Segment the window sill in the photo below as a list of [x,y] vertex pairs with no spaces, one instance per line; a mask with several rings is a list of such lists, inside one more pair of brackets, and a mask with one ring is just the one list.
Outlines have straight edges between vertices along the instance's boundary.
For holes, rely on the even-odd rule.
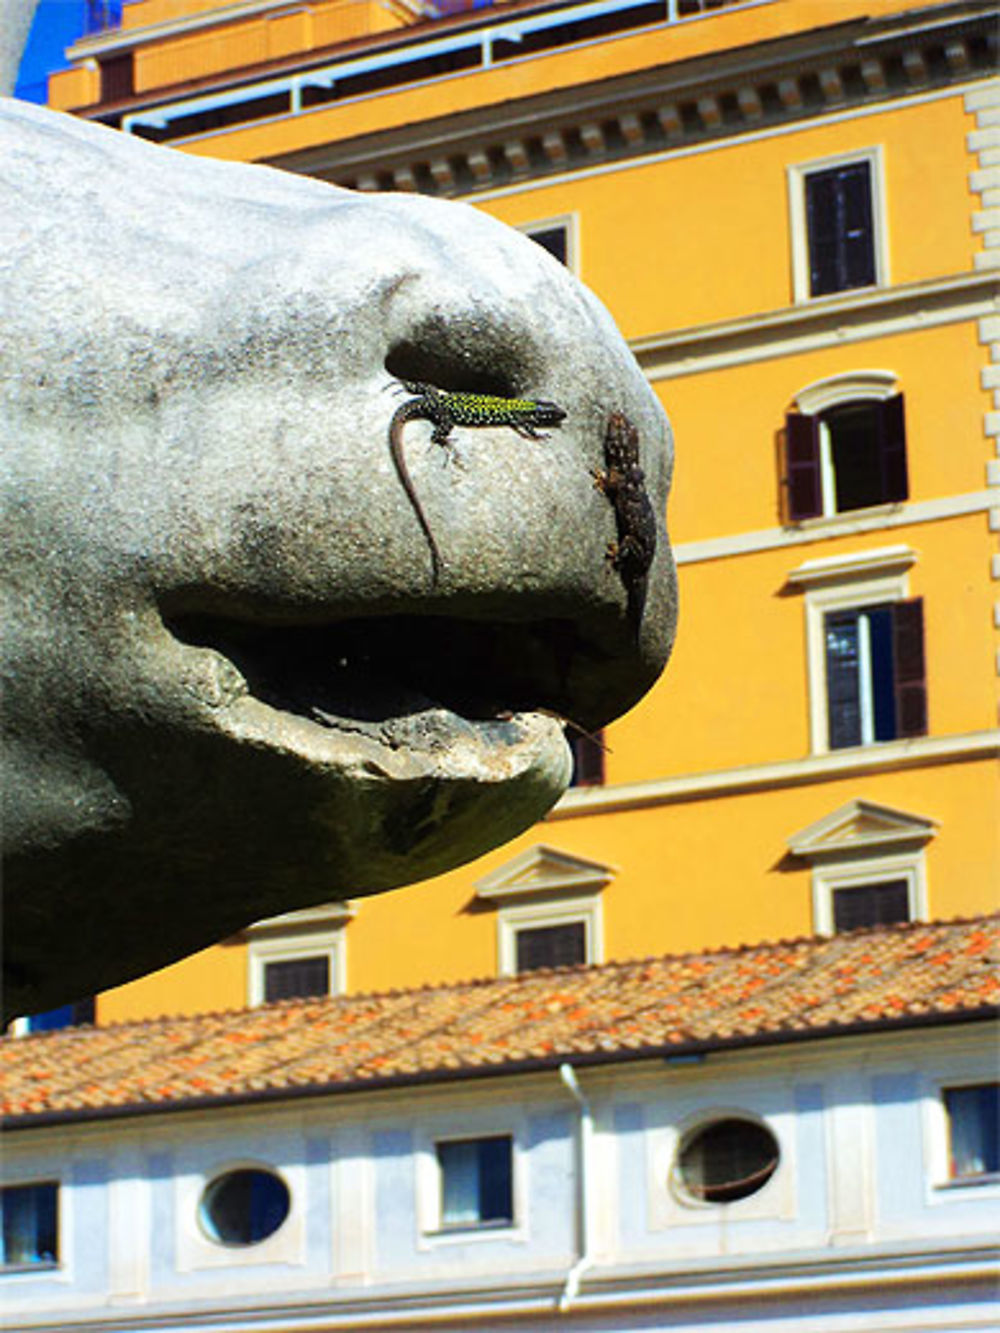
[[474,1222],[462,1224],[444,1225],[437,1229],[429,1230],[425,1234],[429,1240],[462,1239],[486,1235],[494,1236],[515,1231],[516,1225],[513,1219],[501,1219],[496,1221]]
[[992,1172],[974,1176],[960,1177],[940,1182],[934,1187],[940,1191],[951,1192],[1000,1185],[1000,1172]]
[[0,1276],[49,1274],[60,1271],[62,1266],[58,1260],[44,1260],[46,1261],[0,1264]]
[[788,533],[807,532],[820,536],[827,532],[836,533],[861,520],[871,521],[882,518],[887,522],[902,513],[905,509],[906,501],[891,501],[842,511],[832,514],[787,521],[782,525]]

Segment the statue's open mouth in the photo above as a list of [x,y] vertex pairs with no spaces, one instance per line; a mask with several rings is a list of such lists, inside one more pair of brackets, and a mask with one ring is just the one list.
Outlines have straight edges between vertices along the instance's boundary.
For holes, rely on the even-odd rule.
[[518,624],[406,615],[340,621],[322,625],[264,625],[208,614],[185,614],[164,618],[168,629],[180,642],[217,651],[237,668],[251,697],[281,712],[326,727],[362,735],[391,748],[420,744],[433,748],[441,727],[428,724],[428,715],[445,713],[496,730],[494,739],[502,744],[503,732],[513,714],[545,711],[574,722],[569,679],[581,657],[594,661],[598,651],[584,643],[575,624],[559,618]]

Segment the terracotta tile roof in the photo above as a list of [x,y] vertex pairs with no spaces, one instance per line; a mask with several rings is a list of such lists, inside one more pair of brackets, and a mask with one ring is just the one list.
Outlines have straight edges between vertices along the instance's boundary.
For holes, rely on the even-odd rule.
[[247,1010],[66,1030],[0,1041],[0,1111],[9,1127],[60,1119],[129,1114],[258,1097],[272,1098],[519,1071],[561,1062],[592,1063],[736,1045],[757,1045],[847,1032],[928,1024],[1000,1013],[1000,915],[972,920],[910,925],[692,954],[529,973],[521,976],[366,995],[287,1001]]

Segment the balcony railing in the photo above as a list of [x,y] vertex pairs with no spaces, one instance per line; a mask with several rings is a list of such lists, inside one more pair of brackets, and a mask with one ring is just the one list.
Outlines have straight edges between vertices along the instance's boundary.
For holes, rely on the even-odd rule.
[[[368,54],[329,63],[323,66],[125,113],[121,121],[121,130],[158,141],[178,139],[266,119],[294,116],[331,102],[456,73],[487,69],[503,62],[641,27],[675,24],[703,18],[724,9],[755,7],[775,0],[586,0],[577,3],[507,18],[498,17],[458,31],[401,42]],[[454,0],[431,0],[437,18],[443,15]],[[459,9],[476,9],[475,0],[455,0]]]

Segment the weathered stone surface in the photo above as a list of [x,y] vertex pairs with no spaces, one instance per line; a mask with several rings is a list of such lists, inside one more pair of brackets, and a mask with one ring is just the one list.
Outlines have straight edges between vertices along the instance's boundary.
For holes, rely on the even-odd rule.
[[36,0],[0,0],[0,97],[13,94],[21,59],[36,7]]
[[[665,533],[661,534],[639,641],[626,623],[623,585],[604,558],[615,517],[592,483],[609,411],[622,410],[640,427],[642,462],[658,514],[664,511],[669,468],[668,425],[604,308],[538,246],[469,207],[414,197],[363,196],[263,168],[202,160],[39,109],[3,102],[0,114],[0,298],[3,316],[4,673],[7,995],[16,1012],[44,1007],[143,973],[268,914],[412,882],[473,857],[530,824],[554,802],[569,777],[562,729],[541,708],[595,727],[629,708],[661,672],[672,638],[675,581]],[[392,467],[386,443],[396,377],[554,399],[569,413],[563,426],[537,442],[502,429],[456,431],[454,452],[429,443],[428,422],[406,426],[406,458],[443,556],[440,584],[432,587],[428,548]]]

